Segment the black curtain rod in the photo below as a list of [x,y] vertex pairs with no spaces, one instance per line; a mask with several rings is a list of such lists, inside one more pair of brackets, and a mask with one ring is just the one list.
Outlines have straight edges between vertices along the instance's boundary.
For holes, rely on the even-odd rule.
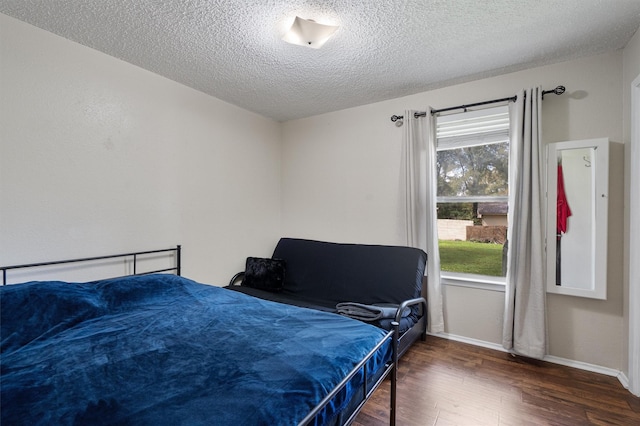
[[[495,103],[504,102],[514,102],[517,100],[517,96],[512,96],[514,97],[509,97],[481,102],[470,104],[451,107],[440,109],[435,109],[431,110],[431,115],[435,114],[449,111],[459,109],[463,109]],[[558,95],[563,94],[566,90],[564,86],[558,86],[554,89],[548,90],[544,90],[542,93],[542,98],[546,94],[552,93]],[[414,118],[425,117],[427,113],[425,110],[421,112],[414,112]],[[403,116],[393,115],[390,121],[395,122],[404,118]]]

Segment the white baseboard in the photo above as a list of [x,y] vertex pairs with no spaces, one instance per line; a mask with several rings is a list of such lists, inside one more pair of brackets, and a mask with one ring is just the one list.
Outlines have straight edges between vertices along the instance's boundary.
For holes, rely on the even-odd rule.
[[578,361],[568,359],[554,356],[550,355],[546,355],[543,360],[548,362],[571,367],[583,370],[620,378],[618,377],[622,373],[618,370]]
[[446,339],[474,345],[503,352],[508,352],[499,344],[466,337],[447,333],[428,333],[427,334],[432,336],[444,338]]
[[[617,377],[623,386],[628,389],[628,380],[624,373],[618,370],[587,363],[554,356],[550,355],[546,355],[543,359],[543,361],[566,366],[596,373],[603,374],[608,376]],[[427,333],[430,335],[482,347],[507,353],[510,352],[506,350],[499,344],[447,333]]]
[[628,378],[624,372],[620,371],[617,377],[621,384],[627,389],[629,389],[629,382]]

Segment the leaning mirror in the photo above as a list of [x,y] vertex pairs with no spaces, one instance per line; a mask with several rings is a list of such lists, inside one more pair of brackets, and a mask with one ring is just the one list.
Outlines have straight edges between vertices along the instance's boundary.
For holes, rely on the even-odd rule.
[[546,240],[547,268],[547,292],[600,299],[606,299],[606,278],[608,187],[609,141],[604,138],[587,140],[552,143],[548,145],[547,170],[547,199]]

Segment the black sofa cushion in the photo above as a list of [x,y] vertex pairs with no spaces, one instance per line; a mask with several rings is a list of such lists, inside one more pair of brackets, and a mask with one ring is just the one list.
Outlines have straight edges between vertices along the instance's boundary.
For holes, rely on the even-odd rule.
[[281,259],[275,259],[252,257],[248,257],[246,261],[244,278],[242,282],[242,286],[263,290],[278,292],[283,290],[285,275],[285,261]]
[[341,302],[356,302],[365,304],[390,303],[400,304],[406,300],[420,297],[427,256],[425,252],[417,248],[410,247],[336,243],[292,238],[281,238],[273,253],[273,258],[286,259],[287,269],[282,295],[288,298],[305,300],[307,303],[333,309]]
[[[245,286],[232,285],[226,288],[266,300],[312,309],[333,313],[338,313],[337,308],[318,304],[317,301],[313,301],[300,297],[292,297],[279,292],[268,291]],[[411,308],[409,314],[401,318],[399,324],[399,332],[402,334],[411,328],[420,318],[419,309],[417,306]],[[393,319],[383,318],[370,323],[386,330],[392,330],[391,323]]]

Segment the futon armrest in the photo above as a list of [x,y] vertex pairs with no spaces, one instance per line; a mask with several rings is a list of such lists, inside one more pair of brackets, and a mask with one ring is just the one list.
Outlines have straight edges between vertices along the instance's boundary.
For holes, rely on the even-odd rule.
[[229,283],[229,286],[231,286],[235,285],[236,281],[240,280],[240,283],[245,274],[244,270],[243,272],[239,272],[235,274],[232,278]]
[[420,298],[411,299],[403,301],[401,305],[399,306],[395,317],[395,321],[400,322],[403,316],[404,309],[411,307],[415,305],[421,305],[421,316],[426,315],[427,309],[427,305],[426,300],[422,297],[418,297]]

